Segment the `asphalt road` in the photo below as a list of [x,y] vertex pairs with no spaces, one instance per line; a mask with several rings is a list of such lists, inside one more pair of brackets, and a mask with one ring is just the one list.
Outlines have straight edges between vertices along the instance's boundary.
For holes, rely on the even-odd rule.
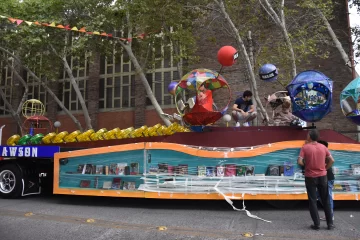
[[[27,240],[31,239],[44,240],[57,239],[75,240],[140,239],[163,239],[248,239],[252,235],[251,239],[329,239],[360,239],[360,202],[336,202],[335,217],[336,229],[332,231],[326,230],[326,223],[322,222],[321,231],[315,231],[310,229],[311,220],[306,201],[301,202],[294,207],[290,205],[287,209],[285,204],[280,204],[284,209],[276,209],[264,201],[245,201],[246,209],[261,218],[271,221],[270,223],[248,217],[245,212],[234,211],[226,201],[189,201],[109,198],[52,195],[50,196],[42,195],[13,200],[0,199],[0,240]],[[235,206],[242,209],[242,201],[236,201]]]

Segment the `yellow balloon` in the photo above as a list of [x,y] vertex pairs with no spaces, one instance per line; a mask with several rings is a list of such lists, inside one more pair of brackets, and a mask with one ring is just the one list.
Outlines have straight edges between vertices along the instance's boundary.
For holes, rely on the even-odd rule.
[[123,134],[122,130],[118,130],[120,131],[116,132],[116,138],[118,139],[122,139],[123,137],[122,136],[122,132]]
[[92,133],[90,136],[90,139],[93,141],[98,141],[99,139],[98,140],[98,135],[96,133]]
[[54,137],[56,138],[53,138],[52,142],[55,143],[63,143],[64,141],[64,136],[65,138],[68,134],[68,132],[66,131],[62,131],[64,132],[61,132]]
[[21,135],[14,135],[10,137],[7,141],[7,145],[11,146],[15,146],[18,142],[21,137],[19,136]]
[[56,134],[55,132],[52,132],[48,134],[42,138],[43,143],[47,144],[51,144],[53,139],[55,138]]
[[99,140],[105,140],[104,136],[102,135],[107,132],[107,129],[105,128],[101,128],[103,129],[98,130],[96,133],[98,137]]
[[76,137],[81,134],[81,131],[77,130],[71,133],[65,137],[64,136],[64,141],[69,143],[72,142],[77,142]]

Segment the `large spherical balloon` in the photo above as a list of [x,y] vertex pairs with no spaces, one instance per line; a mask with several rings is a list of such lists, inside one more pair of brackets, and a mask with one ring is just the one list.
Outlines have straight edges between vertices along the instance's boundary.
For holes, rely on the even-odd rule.
[[179,82],[171,82],[168,86],[168,91],[171,95],[175,96],[175,90],[178,83]]
[[346,117],[348,119],[357,125],[360,125],[360,76],[349,83],[343,90],[340,95],[340,102],[341,108],[343,113]]
[[278,71],[275,65],[268,63],[262,66],[259,71],[259,75],[261,80],[267,81],[269,82],[277,80],[278,75]]
[[[182,77],[175,90],[175,105],[184,122],[185,123],[192,126],[203,126],[214,123],[220,119],[225,114],[231,99],[231,92],[227,82],[219,73],[208,69],[194,69]],[[228,100],[227,104],[215,104],[212,93],[218,90],[221,92],[223,88],[224,94],[228,94]]]
[[286,88],[288,90],[291,100],[293,108],[292,114],[307,122],[313,122],[320,121],[324,117],[331,111],[332,97],[332,92],[333,84],[332,80],[322,73],[318,71],[312,70],[308,70],[298,74]]
[[218,52],[217,56],[219,63],[223,66],[232,66],[235,62],[238,57],[238,55],[237,51],[234,47],[230,46],[223,46]]

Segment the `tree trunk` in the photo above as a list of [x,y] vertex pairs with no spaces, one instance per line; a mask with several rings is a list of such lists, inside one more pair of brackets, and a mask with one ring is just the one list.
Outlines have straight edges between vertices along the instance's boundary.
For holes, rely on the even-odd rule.
[[[331,38],[339,52],[345,64],[348,68],[351,73],[352,73],[352,66],[351,61],[348,56],[348,55],[342,46],[341,42],[338,39],[330,24],[325,16],[320,9],[316,8],[316,11],[324,23]],[[357,77],[359,76],[357,72],[355,70],[355,76]]]
[[[87,107],[85,103],[85,101],[81,93],[77,83],[72,73],[72,71],[67,61],[65,56],[63,56],[62,59],[65,69],[68,75],[69,75],[70,81],[77,95],[79,101],[82,108],[83,113],[87,129],[92,129],[92,126],[91,121]],[[53,49],[54,51],[56,50],[54,49]]]
[[[47,105],[46,110],[48,119],[53,123],[57,120],[57,114],[58,106],[56,102],[53,98],[52,100],[49,95],[47,98]],[[55,95],[58,95],[59,91],[59,82],[55,81],[50,81],[49,83],[48,81],[48,86]]]
[[6,98],[6,96],[2,89],[0,87],[0,95],[2,98],[4,102],[10,113],[16,122],[21,132],[21,134],[23,134],[22,131],[22,122],[20,117],[14,110],[12,106]]
[[[12,65],[12,63],[6,59],[2,57],[1,57],[5,62],[6,60],[7,66],[9,66],[10,67],[15,75],[16,79],[16,83],[18,83],[14,85],[19,85],[20,82],[23,87],[24,87],[24,91],[23,95],[21,99],[16,105],[14,103],[13,105],[14,110],[15,108],[17,109],[16,113],[20,116],[20,115],[22,111],[22,105],[24,104],[28,97],[28,85],[22,77]],[[18,65],[21,66],[21,64]],[[18,88],[18,86],[15,87]]]
[[159,117],[162,119],[166,126],[170,126],[171,123],[169,119],[166,118],[163,114],[163,112],[155,97],[147,80],[142,68],[141,67],[136,57],[135,57],[133,52],[131,46],[127,45],[124,43],[120,41],[120,43],[125,50],[128,54],[131,61],[133,63],[136,70],[136,74],[140,76],[140,80],[144,86],[147,95],[154,107]]
[[286,26],[284,12],[284,0],[281,0],[280,13],[280,18],[278,15],[275,11],[271,5],[268,0],[263,0],[265,2],[265,6],[262,1],[262,0],[259,0],[260,5],[262,6],[265,11],[278,27],[280,28],[286,43],[289,49],[290,54],[290,58],[292,67],[292,71],[291,72],[292,78],[296,78],[295,77],[297,73],[296,66],[296,61],[295,56],[290,37],[289,36]]
[[[251,63],[252,67],[252,71],[255,71],[255,64],[254,53],[254,49],[251,35],[251,31],[248,31],[248,35],[249,49],[249,56]],[[257,118],[252,121],[253,126],[258,126],[258,118]],[[251,83],[251,91],[254,92],[254,88]],[[255,100],[254,103],[255,109],[257,105]]]
[[[14,60],[14,67],[9,60],[7,66],[11,67],[12,70],[14,74],[12,81],[13,85],[12,86],[11,103],[14,110],[19,108],[20,107],[21,108],[22,103],[21,105],[22,100],[23,89],[20,84],[20,78],[22,79],[20,75],[22,71],[21,65],[16,63]],[[26,92],[26,96],[24,94],[23,96],[28,97]]]
[[244,44],[237,29],[226,11],[224,4],[222,0],[214,0],[215,2],[219,7],[223,15],[231,29],[231,30],[234,34],[238,47],[241,51],[245,59],[246,66],[248,71],[250,75],[250,85],[254,90],[254,97],[263,119],[267,122],[269,121],[269,118],[267,113],[260,100],[257,88],[255,76],[251,62]]
[[143,84],[142,83],[139,75],[135,75],[135,102],[134,117],[135,121],[134,122],[135,128],[138,128],[146,124],[146,92]]
[[91,124],[94,129],[98,129],[98,123],[99,101],[99,90],[100,68],[100,54],[97,50],[93,50],[92,53],[92,61],[90,61],[89,66],[89,75],[86,86],[87,90],[88,107],[90,119],[91,119]]
[[74,116],[64,105],[45,83],[34,74],[29,68],[22,64],[19,58],[18,58],[13,54],[7,50],[1,47],[0,46],[0,50],[8,54],[14,58],[19,64],[23,66],[24,70],[26,70],[34,79],[36,81],[44,87],[44,88],[53,98],[64,112],[71,118],[77,127],[80,131],[83,131],[83,129],[80,123]]

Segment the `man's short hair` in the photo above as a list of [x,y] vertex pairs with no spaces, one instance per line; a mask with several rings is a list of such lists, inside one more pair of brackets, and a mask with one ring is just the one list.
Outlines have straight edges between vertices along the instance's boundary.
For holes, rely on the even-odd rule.
[[309,134],[310,139],[313,141],[318,141],[319,137],[319,132],[315,129],[311,129],[313,130],[310,130],[308,134]]
[[317,142],[327,147],[328,147],[328,142],[323,140],[318,140]]
[[246,97],[252,97],[252,95],[253,95],[251,91],[247,90],[245,91],[244,91],[243,95],[244,99]]

